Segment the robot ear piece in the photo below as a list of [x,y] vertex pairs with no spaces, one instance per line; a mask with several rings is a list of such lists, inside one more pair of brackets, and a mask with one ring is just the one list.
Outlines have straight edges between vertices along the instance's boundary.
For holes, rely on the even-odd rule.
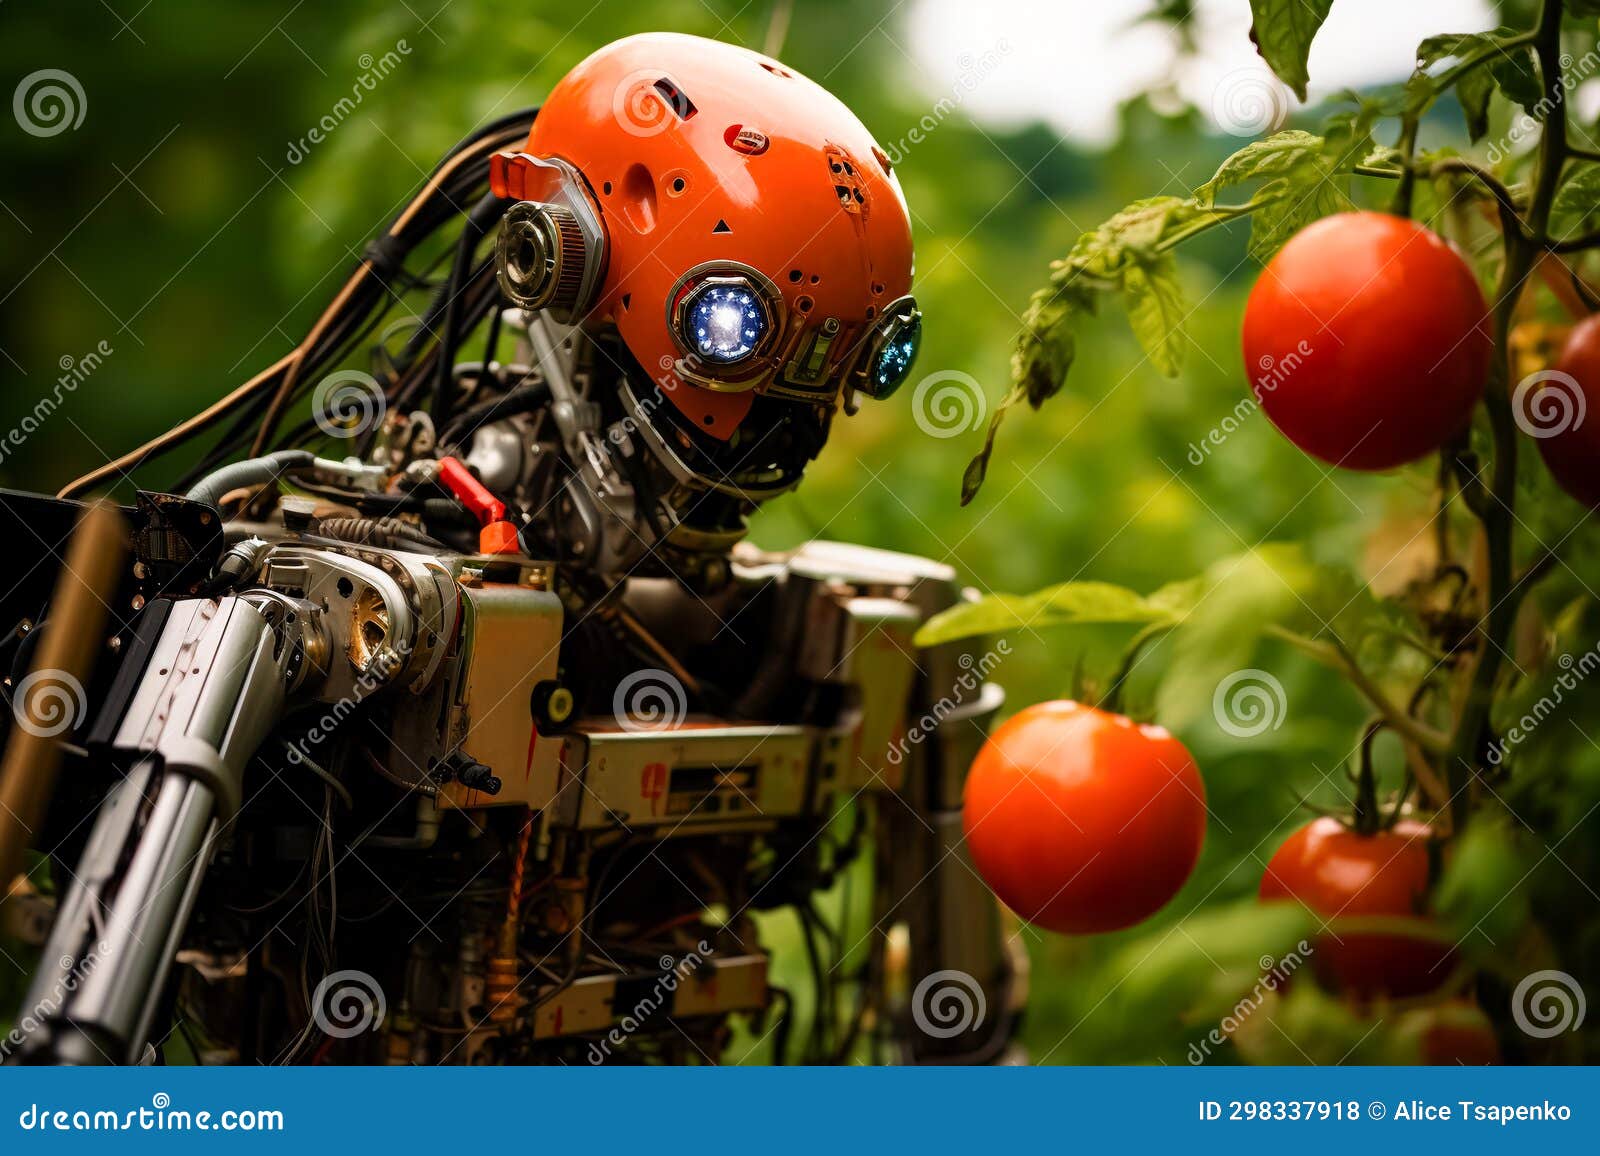
[[491,158],[491,186],[496,196],[516,200],[503,217],[496,248],[496,271],[503,294],[517,307],[549,311],[568,322],[590,308],[604,273],[607,242],[602,222],[578,172],[562,161],[535,157],[524,153],[501,153]]

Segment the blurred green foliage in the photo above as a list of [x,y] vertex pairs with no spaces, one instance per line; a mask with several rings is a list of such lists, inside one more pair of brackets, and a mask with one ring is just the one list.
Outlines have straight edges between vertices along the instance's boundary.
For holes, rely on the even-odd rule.
[[[281,0],[174,0],[142,9],[87,0],[9,0],[1,14],[0,75],[6,92],[37,68],[67,68],[82,82],[88,109],[79,129],[42,139],[0,117],[0,378],[0,431],[15,426],[57,379],[60,363],[107,341],[115,352],[26,443],[0,459],[0,485],[49,490],[200,408],[285,352],[307,328],[361,250],[447,147],[481,122],[538,99],[561,74],[604,41],[663,27],[762,46],[772,5],[715,0],[603,0],[592,6],[534,0],[285,5]],[[1103,580],[1146,594],[1267,543],[1299,542],[1308,557],[1399,586],[1407,544],[1429,515],[1434,479],[1422,468],[1385,478],[1329,472],[1282,440],[1257,414],[1231,425],[1246,379],[1237,341],[1239,311],[1254,274],[1243,222],[1182,248],[1177,272],[1194,307],[1183,375],[1162,378],[1117,313],[1083,325],[1072,380],[1060,396],[1005,425],[985,487],[970,507],[958,506],[961,471],[982,440],[981,412],[954,438],[929,437],[913,419],[915,380],[940,369],[972,375],[991,408],[1008,390],[1011,344],[1030,294],[1081,234],[1133,199],[1198,187],[1242,141],[1215,136],[1195,114],[1160,111],[1142,99],[1123,108],[1118,146],[1088,153],[1042,125],[1000,131],[952,114],[903,151],[897,169],[913,212],[927,340],[912,385],[843,422],[802,488],[761,513],[753,536],[773,548],[824,536],[945,559],[982,592],[1024,592],[1067,581]],[[1204,772],[1213,819],[1199,870],[1167,909],[1139,929],[1091,940],[1020,932],[1035,963],[1025,1041],[1046,1063],[1179,1062],[1251,982],[1258,956],[1282,952],[1303,930],[1261,919],[1251,901],[1268,857],[1313,800],[1336,806],[1350,791],[1342,770],[1366,715],[1353,691],[1279,641],[1229,641],[1226,621],[1211,629],[1229,664],[1270,668],[1287,692],[1281,724],[1247,740],[1216,726],[1205,680],[1159,685],[1182,636],[1155,643],[1132,672],[1123,701],[1135,713],[1170,712]],[[1577,919],[1562,966],[1594,977],[1599,842],[1589,808],[1600,798],[1593,687],[1586,687],[1520,756],[1509,818],[1476,836],[1444,898],[1474,954],[1498,959],[1495,999],[1531,965],[1554,966],[1519,914],[1572,903]],[[909,10],[882,0],[800,0],[781,57],[842,97],[883,141],[902,141],[939,99],[903,47]],[[1134,626],[1099,623],[1020,632],[999,675],[1015,706],[1107,682]],[[362,54],[380,57],[404,39],[409,51],[355,113],[293,165],[294,146],[363,73]],[[1342,1006],[1296,995],[1294,1020],[1335,1059],[1397,1056],[1332,1046],[1366,1031]],[[1600,572],[1592,538],[1581,535],[1538,605],[1564,607]],[[1553,540],[1576,515],[1526,464],[1534,504],[1525,517]],[[1579,612],[1568,644],[1593,645],[1593,613]],[[177,458],[138,474],[155,488],[178,472]],[[1435,146],[1457,129],[1459,115],[1424,125]],[[1532,839],[1510,813],[1549,819]],[[1231,429],[1217,452],[1200,452],[1208,432]],[[1525,671],[1535,698],[1549,670]],[[1387,751],[1384,776],[1398,782],[1398,756]]]

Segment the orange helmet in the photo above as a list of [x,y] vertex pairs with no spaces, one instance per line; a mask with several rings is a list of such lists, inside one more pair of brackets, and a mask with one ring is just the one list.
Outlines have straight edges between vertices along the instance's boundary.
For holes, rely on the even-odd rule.
[[910,295],[912,248],[908,210],[887,156],[856,117],[830,93],[775,60],[737,46],[685,35],[660,33],[632,36],[595,52],[560,81],[541,108],[524,151],[493,158],[494,192],[520,201],[507,212],[499,242],[499,273],[506,295],[523,307],[547,309],[592,333],[610,326],[688,429],[725,443],[775,399],[812,405],[823,424],[845,388],[885,397],[906,378],[920,333],[920,316]]

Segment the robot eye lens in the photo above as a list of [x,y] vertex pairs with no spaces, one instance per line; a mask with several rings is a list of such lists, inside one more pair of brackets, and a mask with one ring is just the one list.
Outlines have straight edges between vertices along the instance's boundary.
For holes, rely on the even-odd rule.
[[759,293],[749,285],[712,284],[694,292],[683,315],[686,340],[690,349],[705,361],[719,365],[730,365],[747,359],[760,344],[769,326],[767,308]]
[[877,356],[870,370],[872,393],[878,399],[888,398],[904,383],[915,361],[920,344],[922,329],[921,315],[919,311],[891,332]]

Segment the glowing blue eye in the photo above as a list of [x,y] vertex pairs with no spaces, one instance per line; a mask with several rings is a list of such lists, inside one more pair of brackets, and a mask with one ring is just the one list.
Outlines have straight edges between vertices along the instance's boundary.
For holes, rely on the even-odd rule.
[[688,303],[684,315],[685,338],[690,348],[702,359],[720,365],[737,363],[750,356],[760,344],[769,324],[767,310],[760,296],[748,286],[713,284],[695,291]]
[[920,343],[922,325],[920,311],[893,331],[880,351],[870,372],[874,396],[880,399],[890,396],[904,383],[914,363]]

